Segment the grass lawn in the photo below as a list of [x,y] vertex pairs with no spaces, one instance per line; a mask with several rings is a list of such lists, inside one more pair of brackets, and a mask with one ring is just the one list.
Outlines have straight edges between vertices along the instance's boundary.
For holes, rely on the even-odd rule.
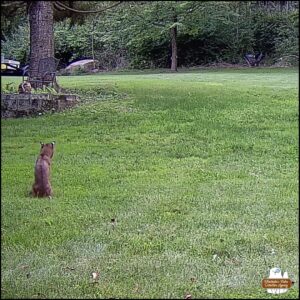
[[[58,78],[60,85],[82,94],[83,103],[77,107],[61,113],[48,114],[33,118],[11,119],[2,120],[1,179],[2,216],[1,233],[2,246],[1,267],[1,298],[172,298],[183,299],[188,293],[194,298],[250,298],[271,299],[276,298],[261,288],[261,279],[268,277],[270,268],[278,266],[297,283],[286,293],[275,297],[297,299],[299,294],[298,257],[299,253],[298,232],[298,69],[242,69],[238,70],[212,70],[157,74],[145,73],[107,74]],[[27,196],[33,182],[33,167],[40,148],[39,142],[49,142],[56,141],[56,151],[53,158],[51,180],[54,192],[54,199],[34,199]],[[12,82],[19,83],[21,78],[3,77],[2,85]],[[92,272],[99,272],[99,279],[93,280],[91,276]]]

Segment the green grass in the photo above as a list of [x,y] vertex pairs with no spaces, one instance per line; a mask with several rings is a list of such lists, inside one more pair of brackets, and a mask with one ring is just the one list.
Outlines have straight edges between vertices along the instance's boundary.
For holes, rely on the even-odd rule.
[[[261,280],[268,276],[270,267],[278,266],[297,282],[287,293],[276,298],[298,298],[298,139],[298,69],[245,69],[240,70],[210,70],[171,74],[131,73],[70,77],[59,77],[59,83],[64,87],[80,93],[84,102],[77,107],[62,113],[47,114],[40,117],[2,120],[2,149],[1,162],[2,220],[1,293],[3,298],[183,298],[189,292],[193,298],[275,298],[260,287]],[[26,196],[33,182],[33,167],[39,151],[39,141],[48,142],[56,140],[56,151],[53,159],[51,180],[54,191],[54,199],[33,199]],[[4,77],[1,83],[20,82],[20,78]],[[98,282],[93,282],[90,274],[97,270],[100,274]]]

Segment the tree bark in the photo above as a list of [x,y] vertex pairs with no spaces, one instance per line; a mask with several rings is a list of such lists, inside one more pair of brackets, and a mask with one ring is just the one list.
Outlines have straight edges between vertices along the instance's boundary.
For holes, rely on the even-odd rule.
[[[171,39],[171,47],[172,51],[171,60],[171,71],[177,72],[177,24],[170,29]],[[177,16],[174,16],[174,23],[177,22]]]
[[171,28],[171,45],[172,49],[171,64],[171,70],[176,72],[177,70],[177,38],[177,28],[175,27],[173,28]]
[[[54,57],[54,44],[53,21],[53,5],[52,1],[31,1],[29,9],[30,35],[30,52],[29,77],[29,81],[34,77],[40,78],[42,74],[39,74],[38,65],[40,59],[50,57]],[[36,83],[33,83],[33,88],[37,88]]]

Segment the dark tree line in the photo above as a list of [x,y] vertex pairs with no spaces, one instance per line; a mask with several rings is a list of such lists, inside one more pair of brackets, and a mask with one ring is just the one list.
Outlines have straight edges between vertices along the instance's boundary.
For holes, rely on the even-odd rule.
[[[31,74],[36,74],[38,60],[44,57],[55,56],[67,64],[71,59],[94,56],[106,68],[127,67],[142,68],[155,67],[168,67],[176,72],[178,66],[189,66],[217,62],[240,63],[246,53],[264,53],[267,59],[275,59],[283,56],[298,57],[298,15],[299,1],[149,1],[108,1],[2,1],[1,36],[4,50],[23,62],[30,61]],[[28,19],[30,27],[30,40],[26,41],[26,28]]]

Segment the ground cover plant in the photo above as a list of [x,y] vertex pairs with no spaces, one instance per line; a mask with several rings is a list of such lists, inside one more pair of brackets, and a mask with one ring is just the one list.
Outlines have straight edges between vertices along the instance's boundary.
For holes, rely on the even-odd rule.
[[[72,110],[29,118],[2,120],[1,178],[2,216],[1,296],[7,298],[183,298],[188,294],[195,298],[275,298],[261,288],[261,280],[269,275],[270,268],[278,266],[297,283],[286,293],[276,298],[298,298],[298,238],[297,234],[298,198],[298,69],[243,69],[238,70],[206,70],[181,73],[139,74],[108,74],[57,78],[62,86],[81,95],[83,103]],[[56,140],[56,151],[53,158],[51,181],[54,193],[53,199],[34,199],[27,196],[33,182],[33,167],[39,151],[39,142],[50,142]],[[20,82],[20,78],[4,77],[1,84]]]

